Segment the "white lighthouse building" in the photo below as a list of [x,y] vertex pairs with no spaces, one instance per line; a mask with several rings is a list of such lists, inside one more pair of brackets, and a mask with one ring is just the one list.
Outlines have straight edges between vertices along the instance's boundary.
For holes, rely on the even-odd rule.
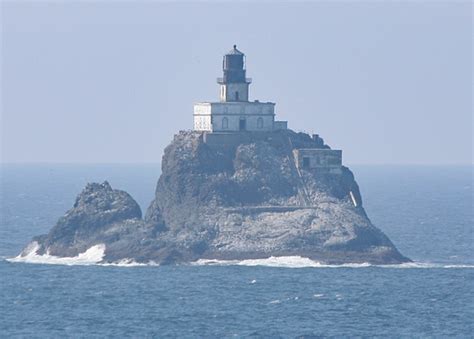
[[220,102],[203,102],[194,104],[194,130],[199,131],[208,132],[231,133],[248,131],[252,132],[265,131],[270,131],[287,128],[287,121],[275,121],[275,103],[269,102],[249,101],[249,86],[252,80],[246,77],[245,55],[237,49],[235,44],[232,50],[225,55],[223,59],[223,77],[216,80],[220,86]]

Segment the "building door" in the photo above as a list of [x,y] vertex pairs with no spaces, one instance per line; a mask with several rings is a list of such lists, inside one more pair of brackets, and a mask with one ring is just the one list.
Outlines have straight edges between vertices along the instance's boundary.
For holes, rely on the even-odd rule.
[[309,157],[303,157],[302,161],[303,159],[303,162],[302,167],[305,168],[309,168],[310,166],[310,161]]
[[241,131],[245,131],[246,129],[246,120],[245,118],[241,118],[239,121],[239,130]]

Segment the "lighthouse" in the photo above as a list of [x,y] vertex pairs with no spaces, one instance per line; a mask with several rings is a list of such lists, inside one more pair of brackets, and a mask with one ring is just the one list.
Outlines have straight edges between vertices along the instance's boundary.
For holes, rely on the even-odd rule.
[[245,59],[245,55],[236,48],[235,44],[232,50],[223,56],[223,77],[217,79],[218,84],[220,84],[220,102],[248,102],[249,96],[249,86],[251,82],[251,78],[246,78]]
[[245,54],[238,50],[235,44],[232,49],[224,55],[222,65],[223,76],[216,81],[220,86],[219,102],[202,102],[194,104],[194,130],[211,133],[226,133],[265,132],[287,128],[287,121],[275,121],[275,103],[271,102],[261,102],[257,100],[249,101],[249,88],[251,83],[251,79],[246,77],[246,59]]

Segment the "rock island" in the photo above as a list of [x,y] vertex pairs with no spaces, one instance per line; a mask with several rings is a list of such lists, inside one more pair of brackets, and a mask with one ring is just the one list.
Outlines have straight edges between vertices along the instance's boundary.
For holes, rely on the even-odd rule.
[[73,207],[62,216],[48,234],[35,237],[20,256],[30,254],[32,249],[39,255],[74,257],[99,244],[105,249],[103,262],[126,260],[164,264],[188,263],[201,259],[235,260],[267,258],[273,256],[299,256],[330,264],[356,263],[395,264],[410,261],[399,252],[385,234],[371,223],[364,209],[358,186],[351,171],[342,164],[342,151],[331,149],[320,136],[297,133],[288,128],[288,122],[275,120],[275,102],[248,101],[251,79],[246,77],[245,55],[235,47],[223,57],[223,77],[218,79],[221,99],[217,102],[202,102],[194,105],[194,131],[180,131],[165,150],[162,160],[162,172],[157,184],[155,197],[143,217],[139,206],[128,193],[113,188],[106,182],[88,184],[77,198]]

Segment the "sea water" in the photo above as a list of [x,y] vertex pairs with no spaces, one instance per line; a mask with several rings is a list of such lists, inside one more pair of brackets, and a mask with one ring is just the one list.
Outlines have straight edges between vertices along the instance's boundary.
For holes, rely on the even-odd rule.
[[127,190],[145,210],[153,197],[155,184],[160,172],[158,165],[3,165],[1,173],[0,202],[0,337],[247,337],[382,336],[447,336],[472,337],[474,330],[473,180],[472,167],[386,166],[356,166],[352,168],[360,185],[366,211],[374,224],[385,232],[403,254],[413,259],[414,263],[390,266],[374,266],[366,264],[333,266],[319,263],[300,257],[283,257],[260,260],[226,261],[202,260],[190,265],[172,266],[138,265],[132,261],[124,261],[110,265],[97,265],[105,248],[97,246],[75,258],[34,257],[27,263],[13,259],[33,236],[47,232],[72,204],[86,182],[108,180],[112,187]]

